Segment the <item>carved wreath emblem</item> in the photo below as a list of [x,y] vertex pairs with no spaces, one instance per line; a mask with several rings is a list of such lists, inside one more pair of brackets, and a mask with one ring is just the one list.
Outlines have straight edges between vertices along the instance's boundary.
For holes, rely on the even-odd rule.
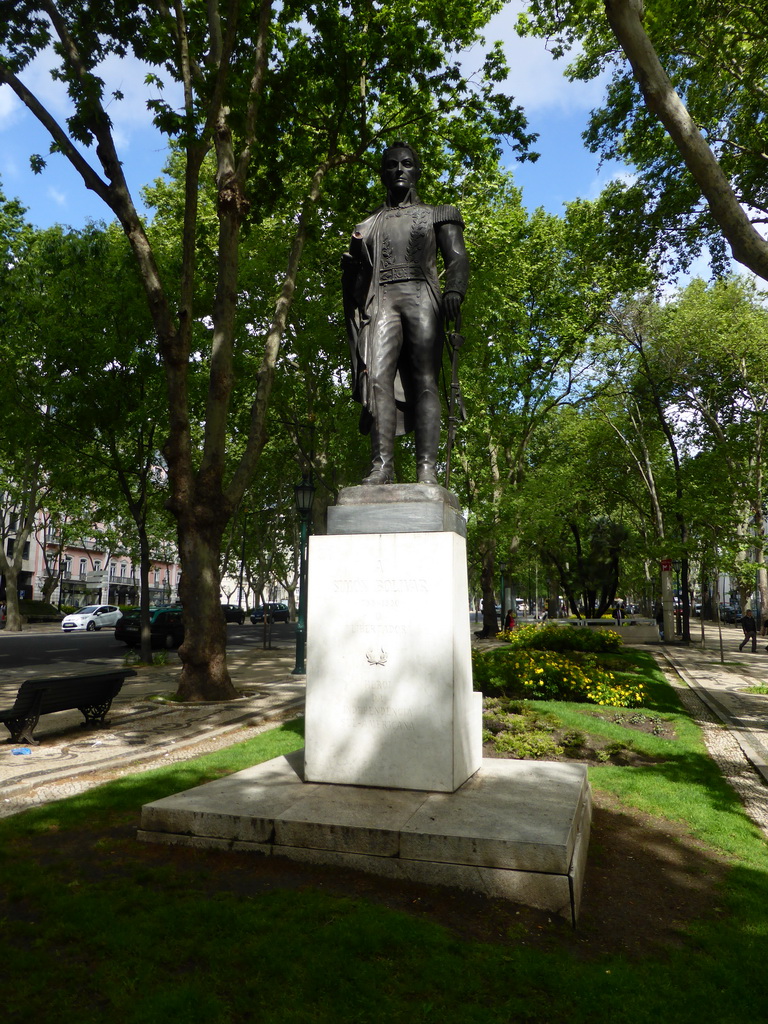
[[382,666],[386,665],[388,658],[388,654],[381,648],[377,654],[373,649],[366,652],[366,658],[370,666]]

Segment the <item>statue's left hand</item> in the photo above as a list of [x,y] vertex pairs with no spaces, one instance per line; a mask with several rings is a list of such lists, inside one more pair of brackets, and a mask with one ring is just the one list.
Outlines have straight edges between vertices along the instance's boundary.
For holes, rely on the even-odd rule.
[[442,302],[442,309],[444,320],[450,323],[456,322],[459,315],[462,301],[462,297],[459,292],[449,291],[444,294]]

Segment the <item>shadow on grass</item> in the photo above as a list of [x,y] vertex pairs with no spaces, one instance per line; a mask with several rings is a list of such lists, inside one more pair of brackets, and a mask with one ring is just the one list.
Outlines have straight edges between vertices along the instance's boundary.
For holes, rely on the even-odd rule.
[[[72,846],[63,861],[54,836],[44,844],[28,837],[29,861],[17,856],[8,890],[23,891],[3,906],[12,935],[5,965],[14,981],[5,996],[7,1020],[22,1020],[40,994],[40,978],[46,979],[46,999],[40,1020],[117,1021],[136,1024],[164,1021],[204,1024],[257,1020],[263,1024],[389,1024],[393,1022],[479,1024],[513,1021],[528,1024],[647,1024],[652,1021],[740,1023],[765,1019],[764,942],[768,887],[766,873],[739,866],[730,872],[726,886],[707,904],[707,876],[714,870],[706,851],[681,849],[679,859],[664,836],[606,812],[620,843],[602,863],[606,887],[592,890],[600,902],[581,933],[534,916],[531,929],[551,931],[547,941],[529,937],[513,904],[493,908],[499,941],[470,941],[435,925],[421,910],[434,899],[426,886],[411,909],[394,909],[366,896],[353,898],[327,889],[323,876],[270,890],[260,884],[261,861],[215,851],[165,850],[156,856],[137,846]],[[650,903],[664,905],[666,932],[648,945],[625,950],[622,933],[640,926],[654,933]],[[631,831],[642,832],[645,856],[634,871],[625,862],[638,854]],[[590,934],[596,935],[598,956],[584,955]],[[35,860],[45,844],[49,856]]]
[[[578,954],[579,933],[568,934],[566,947],[541,949],[519,942],[466,942],[424,920],[359,899],[341,898],[307,885],[279,891],[259,892],[250,860],[214,851],[164,851],[151,856],[123,830],[108,836],[95,834],[136,818],[141,805],[300,748],[304,723],[297,721],[205,757],[117,780],[76,797],[0,821],[0,854],[5,882],[0,911],[10,936],[4,965],[15,980],[4,996],[7,1019],[21,1019],[40,998],[40,979],[45,980],[46,1002],[41,1020],[118,1021],[134,1024],[174,1019],[189,1024],[258,1020],[261,1024],[367,1022],[373,1024],[444,1021],[472,1024],[514,1020],[534,1024],[606,1024],[620,1018],[627,1024],[674,1020],[682,1024],[715,1020],[722,1024],[765,1019],[764,955],[768,899],[765,842],[756,843],[737,799],[703,751],[693,723],[683,733],[688,749],[653,767],[595,769],[596,784],[647,803],[653,812],[739,835],[747,862],[731,868],[718,909],[680,930],[680,947],[637,962],[616,951],[586,963]],[[661,861],[649,844],[647,864],[613,897],[642,909],[644,894],[664,884],[669,902],[677,903],[678,871],[707,873],[707,855]],[[667,683],[660,683],[650,708],[684,718]],[[614,909],[617,932],[633,925],[622,904]],[[87,838],[54,834],[69,829],[87,831]],[[622,831],[626,858],[633,854]],[[512,909],[506,932],[516,925]]]

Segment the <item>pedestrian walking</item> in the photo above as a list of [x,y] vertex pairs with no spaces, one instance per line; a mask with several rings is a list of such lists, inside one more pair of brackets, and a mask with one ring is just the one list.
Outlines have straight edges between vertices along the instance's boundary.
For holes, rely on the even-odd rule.
[[754,654],[757,649],[757,624],[755,619],[751,610],[748,608],[742,619],[741,623],[744,634],[744,638],[738,650],[741,651],[748,642],[751,641],[751,650]]

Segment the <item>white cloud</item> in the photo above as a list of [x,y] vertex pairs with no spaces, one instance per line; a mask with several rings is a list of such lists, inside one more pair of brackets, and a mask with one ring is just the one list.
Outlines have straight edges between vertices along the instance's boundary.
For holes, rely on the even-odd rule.
[[0,176],[3,180],[17,178],[23,172],[21,168],[15,154],[6,151],[3,155],[0,165]]
[[8,85],[0,86],[0,131],[13,125],[18,118],[21,110],[21,105]]
[[[151,70],[149,66],[132,57],[120,58],[115,55],[111,55],[99,66],[98,73],[104,80],[106,93],[105,102],[107,112],[113,120],[116,131],[127,137],[135,129],[145,129],[151,126],[151,115],[147,108],[147,99],[161,97],[173,105],[181,107],[182,101],[181,87],[175,82],[166,82],[164,90],[160,90],[155,86],[148,86],[145,82],[146,75]],[[123,93],[123,99],[118,101],[111,98],[113,92]]]
[[[156,86],[149,87],[145,82],[149,67],[133,57],[122,58],[111,54],[96,70],[105,83],[104,105],[113,123],[113,131],[118,145],[127,145],[137,131],[152,130],[151,117],[146,105],[148,99],[157,97],[159,92]],[[25,71],[22,77],[28,88],[60,123],[73,112],[72,105],[61,83],[52,80],[50,72],[60,62],[50,48],[38,54]],[[2,86],[0,90],[0,131],[11,127],[24,113],[23,106],[8,86]],[[181,103],[181,90],[171,81],[162,94],[170,103]],[[122,93],[123,98],[118,100],[113,97],[114,92]]]
[[61,63],[50,47],[38,54],[30,64],[21,77],[25,84],[57,120],[67,116],[71,110],[71,105],[65,91],[60,83],[52,80],[50,71]]
[[511,71],[506,81],[506,89],[528,113],[541,113],[547,111],[566,113],[586,112],[598,105],[604,93],[604,79],[599,79],[588,83],[567,81],[564,70],[572,57],[555,60],[547,49],[546,40],[530,37],[520,38],[514,29],[518,16],[527,6],[526,0],[512,0],[489,23],[484,32],[488,45],[501,40]]
[[49,186],[46,190],[47,197],[54,203],[59,206],[66,206],[68,201],[66,194],[52,186]]
[[603,176],[598,172],[589,185],[585,193],[585,198],[592,200],[597,199],[601,192],[605,189],[607,185],[615,181],[621,182],[626,185],[632,185],[637,179],[637,175],[628,170],[619,169],[615,170],[615,164],[611,164],[609,172]]

